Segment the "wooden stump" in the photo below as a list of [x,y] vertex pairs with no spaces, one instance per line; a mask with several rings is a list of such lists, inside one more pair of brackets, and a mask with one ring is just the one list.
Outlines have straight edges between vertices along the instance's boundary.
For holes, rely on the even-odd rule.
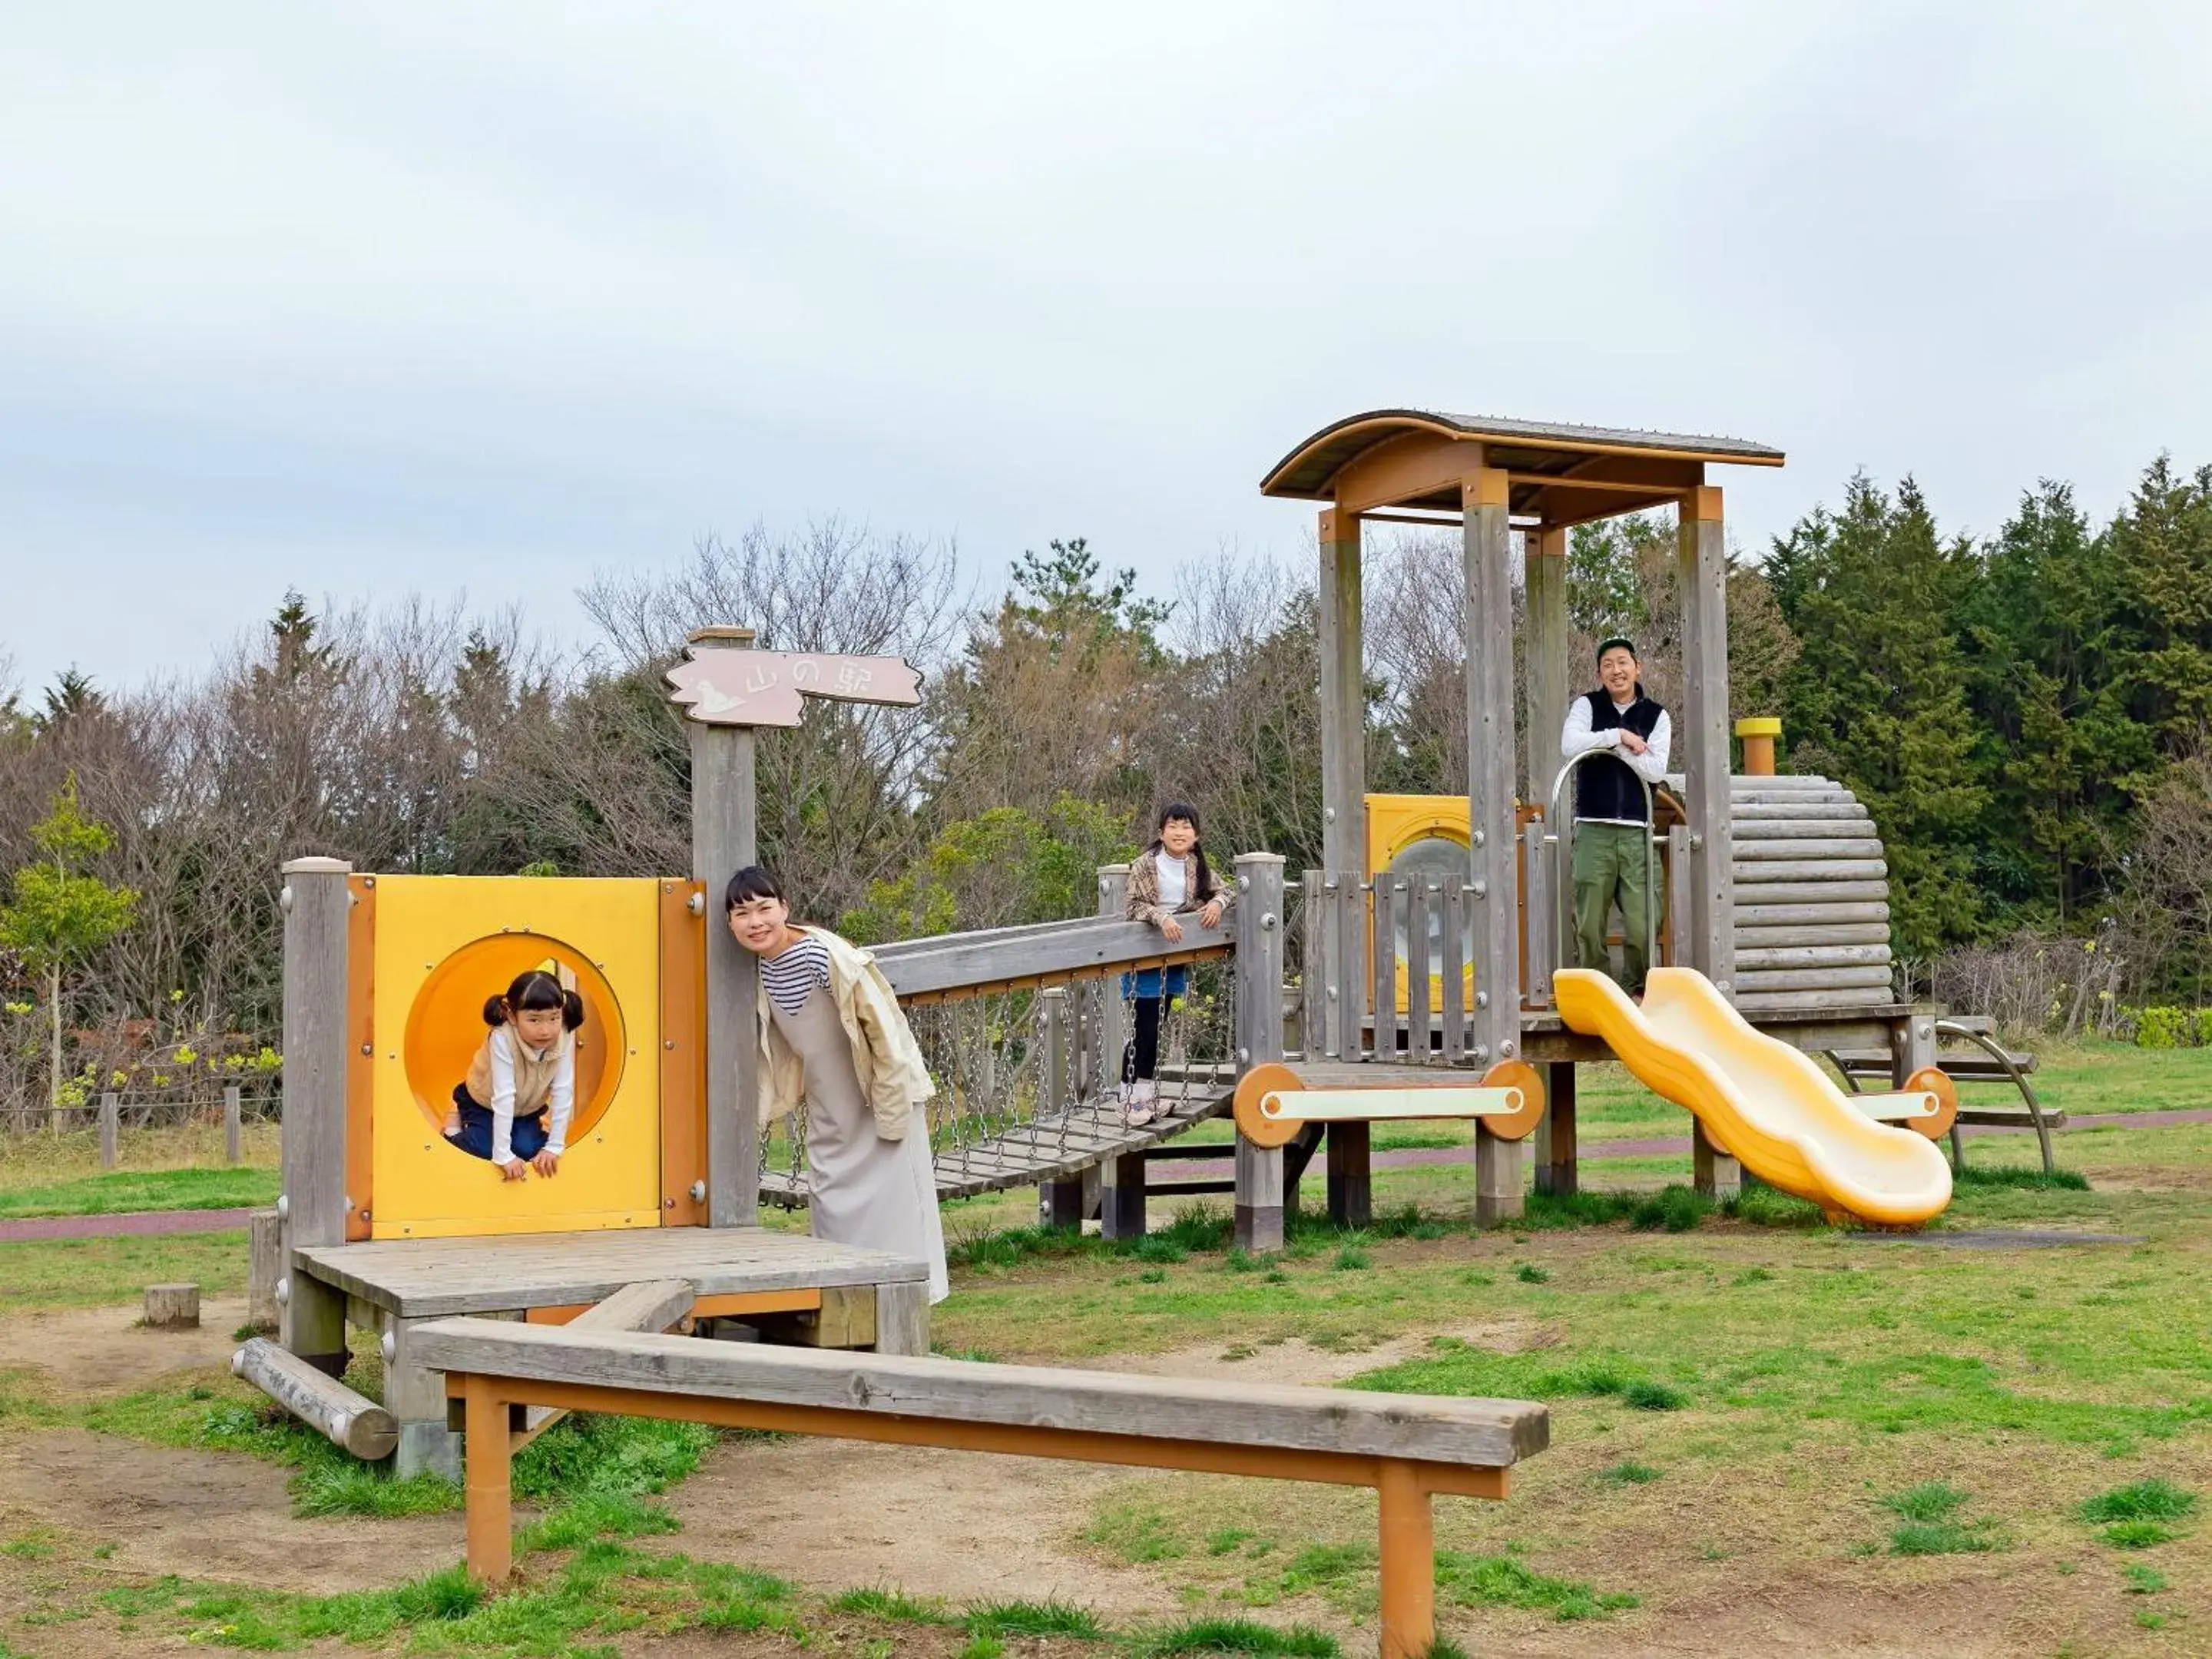
[[283,1223],[279,1212],[272,1207],[253,1212],[249,1219],[249,1251],[246,1322],[257,1331],[274,1333],[279,1327],[281,1312],[275,1287],[283,1275]]
[[161,1329],[197,1328],[200,1323],[200,1288],[197,1283],[176,1283],[147,1286],[144,1294],[144,1323],[149,1328]]

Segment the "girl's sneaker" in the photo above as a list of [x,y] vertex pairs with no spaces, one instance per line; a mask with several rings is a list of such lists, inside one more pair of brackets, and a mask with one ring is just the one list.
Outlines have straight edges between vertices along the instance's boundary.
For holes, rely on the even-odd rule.
[[1139,1079],[1121,1085],[1122,1121],[1129,1127],[1142,1127],[1152,1122],[1157,1115],[1157,1088],[1152,1079]]

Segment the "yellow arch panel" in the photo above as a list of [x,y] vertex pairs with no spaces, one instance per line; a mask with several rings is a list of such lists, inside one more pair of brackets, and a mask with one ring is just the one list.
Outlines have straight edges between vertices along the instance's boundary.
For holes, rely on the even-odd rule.
[[[654,880],[385,876],[377,878],[371,1094],[374,1238],[428,1237],[659,1225],[659,885]],[[549,965],[583,998],[587,1018],[578,1034],[577,1103],[559,1174],[507,1182],[491,1164],[454,1149],[440,1132],[451,1095],[486,1033],[482,1006],[521,970]]]

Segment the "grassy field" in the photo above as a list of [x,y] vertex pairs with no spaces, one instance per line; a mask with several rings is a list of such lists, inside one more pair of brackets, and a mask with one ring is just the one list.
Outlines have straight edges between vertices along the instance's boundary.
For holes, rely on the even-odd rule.
[[[1280,1258],[1232,1251],[1220,1211],[1154,1214],[1154,1236],[1128,1245],[1036,1233],[1030,1192],[947,1206],[956,1294],[937,1314],[939,1348],[963,1356],[1543,1400],[1552,1410],[1552,1449],[1522,1467],[1504,1504],[1438,1503],[1442,1626],[1466,1648],[1550,1653],[1719,1650],[1790,1637],[1807,1653],[1855,1649],[1878,1632],[1893,1652],[2104,1655],[2212,1653],[2212,1125],[2068,1129],[2059,1155],[2087,1188],[2006,1177],[2033,1162],[2032,1138],[1979,1139],[1944,1226],[1918,1238],[1827,1228],[1808,1206],[1759,1192],[1731,1215],[1676,1191],[1532,1206],[1519,1224],[1470,1229],[1471,1170],[1462,1161],[1379,1171],[1377,1225],[1350,1236],[1304,1219]],[[283,1650],[323,1643],[459,1653],[652,1654],[651,1634],[696,1632],[719,1652],[1000,1655],[1370,1652],[1377,1589],[1371,1496],[1192,1476],[1106,1476],[1071,1510],[1037,1517],[1039,1545],[1161,1585],[1159,1616],[1115,1629],[1056,1602],[949,1607],[916,1583],[812,1594],[779,1578],[774,1545],[734,1565],[687,1555],[659,1498],[714,1442],[657,1425],[599,1425],[549,1437],[526,1480],[542,1504],[520,1591],[489,1603],[450,1573],[354,1596],[306,1596],[107,1574],[94,1534],[24,1528],[0,1543],[0,1654],[41,1653],[46,1632]],[[452,1505],[452,1489],[365,1476],[306,1433],[267,1423],[242,1385],[214,1371],[114,1398],[58,1399],[27,1371],[0,1377],[0,1435],[68,1426],[284,1462],[302,1511],[389,1515]],[[235,1290],[244,1275],[242,1235],[0,1245],[0,1308],[125,1302],[161,1277]],[[2212,1054],[2091,1048],[2049,1058],[2046,1097],[2081,1115],[2212,1105]],[[1612,1078],[1584,1090],[1586,1133],[1680,1135],[1687,1120]],[[1943,1239],[2011,1227],[2112,1235],[2114,1241],[2048,1249],[1978,1249]],[[1686,1173],[1675,1158],[1591,1160],[1590,1185],[1653,1189]],[[57,1192],[84,1174],[61,1171],[10,1193]],[[353,1380],[374,1391],[377,1361],[364,1344]]]

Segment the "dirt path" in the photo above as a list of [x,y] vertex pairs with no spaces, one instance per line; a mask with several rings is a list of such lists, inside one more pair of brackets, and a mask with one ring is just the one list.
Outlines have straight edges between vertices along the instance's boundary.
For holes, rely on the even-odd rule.
[[73,1429],[50,1429],[0,1439],[0,1527],[13,1532],[32,1523],[58,1527],[115,1546],[111,1562],[116,1570],[322,1593],[380,1587],[451,1565],[458,1552],[461,1528],[458,1515],[385,1520],[349,1517],[309,1521],[293,1516],[284,1468],[250,1457],[158,1446]]
[[152,1331],[139,1325],[140,1309],[130,1305],[35,1311],[0,1321],[0,1370],[26,1369],[44,1374],[56,1394],[70,1395],[124,1392],[145,1387],[173,1371],[226,1364],[238,1345],[234,1334],[246,1318],[243,1296],[210,1296],[203,1298],[201,1327],[191,1331]]

